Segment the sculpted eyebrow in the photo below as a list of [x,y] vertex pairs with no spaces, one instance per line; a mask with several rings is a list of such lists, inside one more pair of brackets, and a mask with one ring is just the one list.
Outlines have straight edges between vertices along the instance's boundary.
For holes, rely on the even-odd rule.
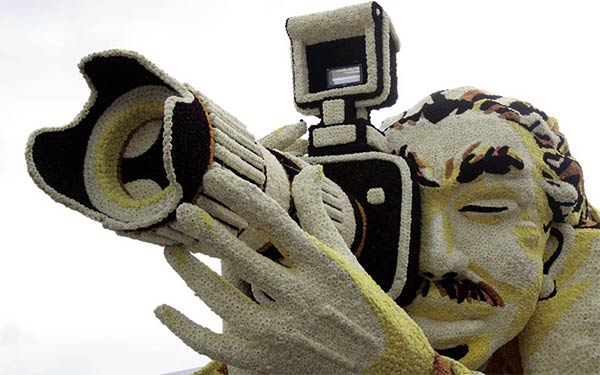
[[457,181],[461,183],[467,183],[474,180],[484,173],[497,174],[499,175],[506,174],[513,170],[521,170],[525,167],[521,158],[507,146],[501,147],[489,147],[487,151],[483,154],[469,154],[465,155],[461,163]]

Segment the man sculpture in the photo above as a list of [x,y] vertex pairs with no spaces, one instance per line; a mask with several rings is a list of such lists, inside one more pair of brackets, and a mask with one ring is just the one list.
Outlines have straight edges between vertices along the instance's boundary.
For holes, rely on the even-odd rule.
[[[170,306],[157,307],[156,316],[191,348],[215,360],[197,374],[377,374],[564,373],[587,374],[600,372],[600,213],[590,205],[584,192],[582,173],[554,119],[528,103],[467,87],[433,93],[408,111],[385,121],[381,131],[369,124],[369,111],[395,102],[395,54],[400,46],[390,21],[378,4],[370,3],[288,20],[294,66],[296,104],[301,113],[317,115],[322,122],[309,128],[309,141],[301,138],[306,130],[304,122],[287,126],[257,142],[237,120],[198,91],[179,83],[133,52],[109,51],[86,57],[80,65],[94,92],[83,113],[64,129],[43,129],[33,134],[27,148],[28,168],[35,182],[52,197],[122,235],[165,246],[165,258],[186,283],[227,324],[221,335],[198,325]],[[223,260],[221,276],[192,255],[198,251]],[[339,28],[340,19],[350,27]]]

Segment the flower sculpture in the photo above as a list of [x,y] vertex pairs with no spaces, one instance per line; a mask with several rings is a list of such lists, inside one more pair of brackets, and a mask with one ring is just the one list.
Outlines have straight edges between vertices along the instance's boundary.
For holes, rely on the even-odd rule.
[[[369,112],[396,101],[395,54],[400,46],[388,15],[374,2],[289,20],[287,25],[293,48],[296,105],[302,113],[318,115],[320,122],[307,128],[303,121],[283,127],[257,141],[241,122],[190,86],[180,84],[135,52],[111,50],[83,58],[80,67],[92,91],[89,101],[72,123],[62,128],[40,129],[31,135],[26,152],[29,172],[39,187],[57,201],[123,235],[165,247],[165,259],[199,298],[225,321],[224,333],[218,334],[193,321],[174,308],[163,304],[155,310],[157,317],[192,349],[215,360],[197,374],[207,375],[228,374],[378,374],[565,373],[584,374],[600,372],[600,213],[589,203],[584,190],[583,175],[554,119],[526,102],[467,87],[433,93],[408,110],[385,121],[381,130],[369,123]],[[193,255],[199,252],[222,260],[222,274],[213,271]]]

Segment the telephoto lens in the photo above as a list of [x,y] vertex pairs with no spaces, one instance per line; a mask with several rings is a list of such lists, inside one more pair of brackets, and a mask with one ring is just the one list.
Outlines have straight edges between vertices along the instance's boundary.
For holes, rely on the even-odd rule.
[[[66,127],[40,129],[30,136],[26,152],[29,172],[38,186],[57,201],[80,212],[122,235],[164,246],[177,244],[183,240],[175,218],[175,209],[182,203],[195,203],[224,223],[257,250],[269,242],[251,228],[246,222],[202,189],[202,177],[210,168],[226,168],[238,177],[257,186],[293,215],[293,207],[290,197],[290,179],[306,164],[289,154],[268,149],[258,142],[242,123],[198,91],[171,78],[143,57],[133,52],[112,50],[85,57],[79,66],[91,89],[90,98],[81,113]],[[350,243],[354,236],[355,226],[353,208],[342,190],[331,181],[327,181],[328,190],[339,230]],[[300,128],[299,136],[306,130],[302,121],[294,127]]]

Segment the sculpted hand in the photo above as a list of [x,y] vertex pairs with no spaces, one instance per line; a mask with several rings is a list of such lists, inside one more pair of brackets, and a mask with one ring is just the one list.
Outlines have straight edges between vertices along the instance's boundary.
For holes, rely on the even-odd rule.
[[[321,199],[322,171],[316,167],[306,167],[295,179],[292,186],[292,194],[302,228],[274,201],[257,188],[223,169],[214,168],[205,175],[205,190],[264,233],[286,258],[285,267],[252,250],[222,224],[198,207],[186,204],[177,209],[177,219],[187,233],[216,255],[236,266],[236,273],[252,286],[254,300],[247,296],[182,248],[170,247],[165,250],[166,259],[195,293],[216,313],[235,328],[234,333],[217,334],[193,322],[173,308],[165,305],[158,307],[155,313],[167,327],[193,349],[212,358],[243,369],[270,374],[433,374],[440,358],[432,349],[421,330],[395,302],[387,296],[362,268],[348,249],[328,218]],[[454,363],[453,370],[460,370],[460,364]]]

